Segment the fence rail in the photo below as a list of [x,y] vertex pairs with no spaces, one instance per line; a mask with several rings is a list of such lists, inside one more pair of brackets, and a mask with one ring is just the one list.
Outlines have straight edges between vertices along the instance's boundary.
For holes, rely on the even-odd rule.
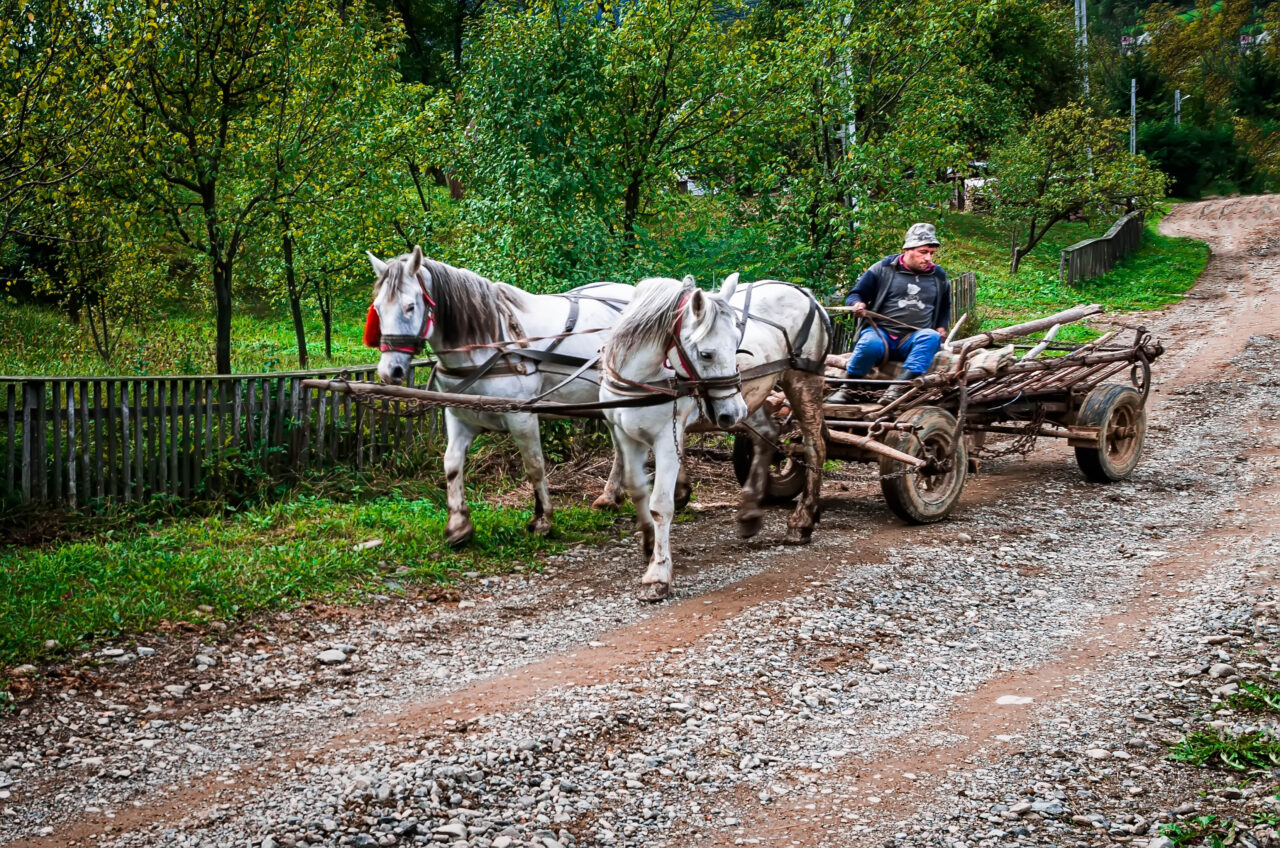
[[[949,326],[954,327],[956,321],[965,315],[969,316],[968,322],[976,319],[976,272],[968,271],[951,280],[952,288],[952,302]],[[855,341],[853,336],[856,320],[846,313],[833,320],[833,332],[830,350],[833,354],[851,351]]]
[[[441,431],[439,411],[415,418],[401,418],[397,402],[381,401],[372,408],[300,386],[303,379],[345,373],[351,380],[374,379],[374,365],[360,368],[220,376],[127,377],[0,377],[0,437],[6,470],[0,480],[0,494],[10,500],[64,504],[74,508],[107,497],[129,502],[160,494],[189,500],[221,463],[235,457],[248,457],[257,466],[275,473],[352,461],[359,467],[369,466],[421,439],[431,439]],[[432,363],[418,361],[415,368],[421,375]]]
[[1060,258],[1060,280],[1072,285],[1110,271],[1119,259],[1136,250],[1140,243],[1143,227],[1143,212],[1137,211],[1127,214],[1116,221],[1103,236],[1078,242],[1062,250]]

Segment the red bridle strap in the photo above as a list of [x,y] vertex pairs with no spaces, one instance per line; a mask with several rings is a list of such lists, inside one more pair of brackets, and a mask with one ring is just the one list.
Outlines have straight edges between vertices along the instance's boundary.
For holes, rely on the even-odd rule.
[[697,374],[685,353],[683,346],[680,342],[680,335],[684,310],[693,296],[692,290],[682,298],[677,308],[677,316],[672,328],[675,349],[681,365],[685,371],[685,378],[692,380],[698,379]]
[[424,301],[424,316],[421,333],[416,337],[406,341],[407,337],[401,336],[384,337],[381,332],[380,321],[375,305],[371,304],[367,315],[363,341],[367,347],[376,347],[382,352],[398,352],[413,355],[420,353],[432,330],[436,305],[429,293],[420,275],[416,275]]

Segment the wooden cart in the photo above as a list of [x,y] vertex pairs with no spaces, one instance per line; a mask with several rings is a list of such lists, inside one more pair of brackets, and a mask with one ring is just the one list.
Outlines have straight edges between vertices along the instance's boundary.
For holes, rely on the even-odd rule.
[[[932,523],[947,517],[959,501],[968,474],[977,468],[979,457],[1029,452],[1040,437],[1065,438],[1074,449],[1079,469],[1091,480],[1102,484],[1126,478],[1139,463],[1145,432],[1152,363],[1164,350],[1142,327],[1125,327],[1084,344],[1056,344],[1051,341],[995,347],[1102,311],[1090,305],[952,343],[943,368],[910,382],[907,391],[889,404],[878,399],[895,381],[828,378],[829,389],[851,388],[864,394],[867,402],[824,406],[828,458],[879,464],[881,489],[892,512],[911,524]],[[777,502],[796,497],[803,485],[803,467],[791,450],[789,410],[780,402],[773,407],[781,432],[769,480],[768,499]],[[736,435],[733,457],[738,480],[745,481],[751,455],[750,438]],[[1015,437],[1011,445],[989,450],[985,443],[991,433]]]

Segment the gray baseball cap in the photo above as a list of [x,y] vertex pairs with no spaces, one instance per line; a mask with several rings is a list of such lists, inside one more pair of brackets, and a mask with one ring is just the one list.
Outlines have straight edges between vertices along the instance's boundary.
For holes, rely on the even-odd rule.
[[904,239],[903,251],[925,245],[941,246],[934,225],[927,223],[916,223],[909,228]]

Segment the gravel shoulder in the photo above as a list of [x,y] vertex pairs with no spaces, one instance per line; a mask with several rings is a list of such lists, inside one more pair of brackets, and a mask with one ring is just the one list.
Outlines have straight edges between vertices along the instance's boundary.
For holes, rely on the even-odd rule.
[[[888,516],[868,473],[828,481],[823,519],[808,549],[784,548],[785,512],[773,512],[759,540],[735,538],[723,480],[698,492],[703,508],[674,528],[678,597],[656,608],[632,600],[643,568],[632,539],[569,551],[535,573],[467,581],[458,594],[412,594],[356,609],[315,607],[259,620],[208,639],[176,633],[116,646],[74,667],[44,670],[44,694],[0,726],[0,845],[294,846],[443,844],[458,848],[593,845],[1164,845],[1160,825],[1207,815],[1250,821],[1274,811],[1275,778],[1248,781],[1167,761],[1168,743],[1194,727],[1251,727],[1252,717],[1203,712],[1245,677],[1280,667],[1276,569],[1280,564],[1280,258],[1280,196],[1209,201],[1177,207],[1161,227],[1210,242],[1214,256],[1197,286],[1179,306],[1141,318],[1170,349],[1158,363],[1145,459],[1131,480],[1104,488],[1085,482],[1064,446],[1043,445],[1029,461],[995,461],[972,481],[953,520],[932,527],[906,528]],[[1280,844],[1268,824],[1250,825],[1240,844]]]

